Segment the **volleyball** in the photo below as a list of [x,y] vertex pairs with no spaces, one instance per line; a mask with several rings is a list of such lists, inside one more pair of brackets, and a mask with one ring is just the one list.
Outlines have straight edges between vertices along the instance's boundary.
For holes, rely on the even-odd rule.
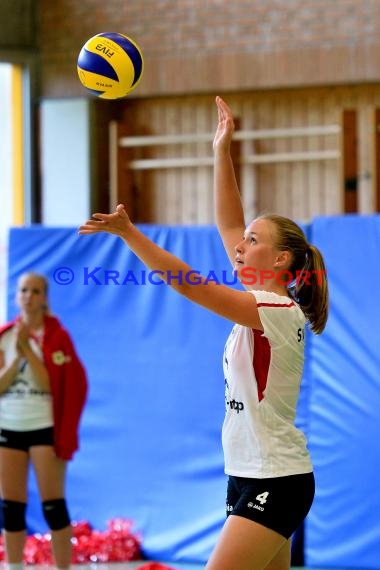
[[78,76],[82,84],[91,94],[103,99],[116,99],[123,98],[136,88],[140,81],[143,73],[144,67],[143,55],[138,45],[129,37],[120,33],[106,32],[91,37],[83,46],[78,56],[77,67]]

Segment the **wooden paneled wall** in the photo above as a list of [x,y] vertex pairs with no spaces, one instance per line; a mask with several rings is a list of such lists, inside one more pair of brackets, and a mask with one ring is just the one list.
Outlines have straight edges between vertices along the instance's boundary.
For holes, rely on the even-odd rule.
[[[214,96],[195,96],[126,101],[117,126],[124,135],[132,136],[194,134],[210,134],[208,141],[124,148],[118,147],[118,169],[124,176],[118,190],[120,200],[128,192],[128,199],[133,201],[136,221],[169,224],[213,224],[212,174],[212,136],[216,126],[217,118]],[[345,213],[343,159],[350,162],[350,155],[344,157],[342,133],[285,137],[240,141],[240,164],[235,165],[238,171],[247,220],[264,211],[275,211],[299,220],[309,220],[312,216]],[[380,108],[380,85],[258,92],[223,95],[232,108],[239,125],[239,131],[332,126],[342,127],[343,111],[353,110],[357,119],[358,140],[353,142],[353,148],[357,148],[357,200],[359,212],[370,213],[376,210],[376,180],[378,176],[375,157],[376,108]],[[140,160],[178,158],[193,158],[196,165],[187,167],[129,168],[134,164],[142,164]],[[279,153],[291,156],[287,159],[252,164],[246,159],[261,160]],[[311,152],[325,153],[328,158],[310,159],[301,158]],[[208,158],[208,164],[201,165]]]
[[20,51],[36,47],[36,27],[35,4],[35,0],[1,0],[0,5],[0,58],[6,59],[7,50],[15,50]]

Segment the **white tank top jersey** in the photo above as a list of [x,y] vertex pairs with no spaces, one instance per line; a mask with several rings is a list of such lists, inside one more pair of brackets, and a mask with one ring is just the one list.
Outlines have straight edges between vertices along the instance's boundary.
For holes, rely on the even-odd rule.
[[250,478],[270,478],[312,472],[312,466],[304,435],[294,424],[296,409],[304,363],[304,331],[306,319],[300,307],[288,297],[265,291],[249,291],[256,299],[260,318],[264,331],[254,330],[241,325],[234,326],[225,346],[223,365],[225,381],[226,414],[223,426],[222,436],[226,474]]
[[[19,372],[6,392],[0,395],[0,428],[16,431],[27,431],[41,429],[53,426],[53,421],[52,398],[50,393],[42,390],[36,382],[29,366],[26,361],[20,367]],[[3,351],[6,367],[10,364],[16,355],[16,332],[14,327],[4,333],[0,338],[0,350]],[[42,341],[43,329],[39,333],[35,334],[35,338],[30,338],[30,344],[32,349],[38,357],[42,360],[41,344]]]

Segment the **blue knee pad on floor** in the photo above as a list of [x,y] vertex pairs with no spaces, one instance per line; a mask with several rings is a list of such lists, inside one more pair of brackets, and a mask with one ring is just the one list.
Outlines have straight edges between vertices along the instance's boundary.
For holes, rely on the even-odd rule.
[[5,499],[4,498],[2,502],[3,518],[3,523],[5,531],[14,532],[24,531],[26,528],[25,512],[26,510],[26,503],[22,502]]
[[71,523],[65,499],[61,498],[60,499],[56,499],[45,501],[42,504],[43,511],[44,517],[48,525],[51,530],[60,530],[70,525]]

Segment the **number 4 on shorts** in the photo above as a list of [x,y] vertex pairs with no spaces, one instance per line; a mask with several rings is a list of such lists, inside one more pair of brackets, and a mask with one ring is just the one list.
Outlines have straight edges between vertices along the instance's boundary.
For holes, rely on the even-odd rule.
[[266,503],[267,502],[267,498],[269,494],[269,492],[264,492],[256,496],[256,500],[260,502],[261,505]]

